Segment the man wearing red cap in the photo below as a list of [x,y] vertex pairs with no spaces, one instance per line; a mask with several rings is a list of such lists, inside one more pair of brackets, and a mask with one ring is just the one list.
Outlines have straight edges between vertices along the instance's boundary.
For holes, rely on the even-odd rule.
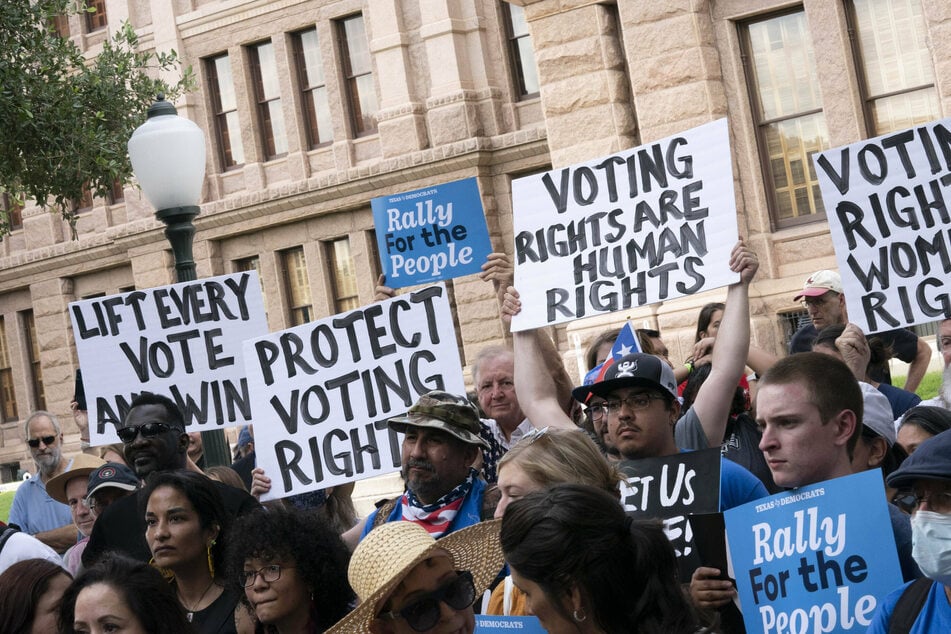
[[[793,299],[801,302],[811,318],[811,323],[800,327],[790,340],[789,354],[811,351],[819,330],[832,325],[844,325],[849,323],[840,273],[830,270],[819,270],[806,280],[803,290]],[[904,390],[912,392],[916,390],[927,370],[932,352],[930,346],[909,330],[903,328],[875,333],[872,337],[880,338],[887,348],[891,349],[894,356],[909,364]],[[869,367],[869,375],[874,381],[891,384],[891,377],[886,363],[881,367]]]

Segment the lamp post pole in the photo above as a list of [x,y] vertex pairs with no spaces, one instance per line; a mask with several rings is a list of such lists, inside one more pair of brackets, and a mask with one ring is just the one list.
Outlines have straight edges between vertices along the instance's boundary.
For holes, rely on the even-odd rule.
[[[175,264],[177,282],[196,281],[197,275],[192,249],[195,230],[193,221],[200,211],[198,201],[204,176],[205,158],[204,136],[200,128],[192,122],[179,116],[174,106],[160,95],[148,110],[147,121],[135,131],[129,142],[129,151],[135,173],[147,197],[156,209],[156,217],[166,225],[165,235],[172,248]],[[205,466],[229,466],[232,462],[228,444],[222,430],[201,432]]]

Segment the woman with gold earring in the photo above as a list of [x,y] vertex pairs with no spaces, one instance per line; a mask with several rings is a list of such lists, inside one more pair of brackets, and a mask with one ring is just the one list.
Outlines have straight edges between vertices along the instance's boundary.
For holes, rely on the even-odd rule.
[[223,572],[222,560],[229,521],[220,496],[213,482],[204,475],[187,471],[159,472],[151,478],[146,488],[146,539],[153,556],[153,564],[169,576],[190,623],[197,634],[228,634],[237,632],[234,615],[239,596],[235,590],[228,588],[220,578]]

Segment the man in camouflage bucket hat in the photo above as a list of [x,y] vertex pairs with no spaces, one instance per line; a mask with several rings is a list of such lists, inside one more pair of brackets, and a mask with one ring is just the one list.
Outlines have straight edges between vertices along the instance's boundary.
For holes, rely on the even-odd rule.
[[489,447],[482,437],[482,425],[477,409],[464,397],[441,391],[433,391],[421,396],[405,416],[388,420],[389,428],[404,434],[401,452],[402,473],[407,489],[400,498],[384,504],[368,516],[361,534],[360,540],[375,526],[386,522],[411,521],[420,524],[435,538],[480,522],[486,484],[473,467],[482,449]]

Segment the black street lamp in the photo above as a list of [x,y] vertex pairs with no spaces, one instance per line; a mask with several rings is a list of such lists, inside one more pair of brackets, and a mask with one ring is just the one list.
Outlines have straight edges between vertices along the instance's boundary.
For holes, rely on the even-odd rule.
[[[165,234],[173,251],[178,282],[194,281],[197,277],[192,247],[195,228],[192,221],[200,212],[199,202],[205,171],[206,149],[203,131],[193,122],[179,116],[174,106],[159,95],[156,101],[149,107],[146,122],[135,130],[128,142],[128,150],[133,171],[144,194],[156,210],[156,217],[166,225]],[[206,466],[231,465],[231,455],[222,430],[201,433]]]

